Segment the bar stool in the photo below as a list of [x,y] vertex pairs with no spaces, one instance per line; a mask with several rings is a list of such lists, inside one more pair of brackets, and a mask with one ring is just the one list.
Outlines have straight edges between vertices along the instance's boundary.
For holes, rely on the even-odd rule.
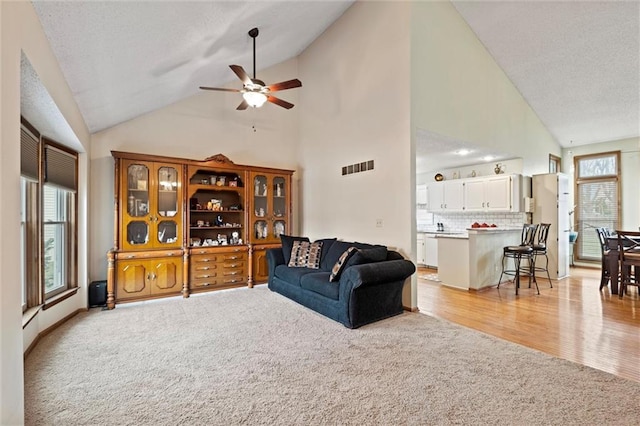
[[[523,259],[527,260],[528,264],[525,271],[529,278],[529,288],[531,285],[532,277],[534,277],[533,246],[538,224],[524,224],[521,237],[521,244],[517,246],[507,246],[503,248],[502,266],[502,270],[497,288],[499,289],[503,275],[510,275],[514,276],[515,290],[517,296],[520,285],[520,275],[522,271],[521,263]],[[510,258],[514,260],[514,270],[509,270],[505,269],[505,260]],[[534,279],[538,294],[540,294],[538,286]]]
[[[541,223],[538,228],[537,241],[532,245],[533,251],[533,268],[534,272],[533,279],[537,283],[535,272],[545,272],[547,276],[550,283],[550,287],[553,288],[552,282],[549,275],[548,266],[549,258],[548,260],[547,249],[546,244],[548,235],[551,224]],[[544,256],[546,260],[545,267],[538,266],[538,256]]]

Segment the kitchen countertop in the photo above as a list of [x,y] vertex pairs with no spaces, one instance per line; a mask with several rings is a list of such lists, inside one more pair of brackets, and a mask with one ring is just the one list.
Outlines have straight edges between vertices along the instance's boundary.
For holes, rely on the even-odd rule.
[[490,227],[486,228],[467,228],[467,232],[476,233],[483,233],[490,232],[494,233],[499,232],[508,232],[519,231],[523,228],[521,228],[495,227],[493,228]]

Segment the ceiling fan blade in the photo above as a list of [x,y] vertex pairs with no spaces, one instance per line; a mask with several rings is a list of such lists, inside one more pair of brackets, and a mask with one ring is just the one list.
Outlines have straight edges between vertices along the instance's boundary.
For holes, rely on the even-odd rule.
[[288,102],[273,96],[269,96],[268,95],[267,100],[268,101],[275,104],[287,109],[290,109],[294,107],[294,104]]
[[249,105],[244,98],[240,105],[235,109],[237,110],[246,110],[248,107]]
[[230,67],[234,73],[238,76],[245,86],[246,85],[252,84],[252,82],[250,78],[243,68],[242,66],[236,65],[230,65]]
[[289,89],[294,88],[301,87],[302,85],[301,81],[297,79],[293,79],[293,80],[286,81],[278,83],[277,83],[267,86],[268,90],[272,92]]
[[210,87],[200,86],[200,89],[205,90],[221,91],[232,92],[240,92],[240,90],[236,89],[220,88]]

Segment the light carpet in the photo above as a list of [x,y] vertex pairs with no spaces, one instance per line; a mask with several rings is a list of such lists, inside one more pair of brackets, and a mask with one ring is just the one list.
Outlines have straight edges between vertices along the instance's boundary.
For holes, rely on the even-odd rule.
[[93,310],[82,312],[43,338],[25,361],[25,416],[27,425],[286,425],[495,424],[524,425],[547,424],[561,425],[636,424],[640,415],[640,384],[547,355],[421,314],[408,312],[352,331],[261,286],[204,294],[187,299],[173,298],[133,305],[119,305],[114,311]]

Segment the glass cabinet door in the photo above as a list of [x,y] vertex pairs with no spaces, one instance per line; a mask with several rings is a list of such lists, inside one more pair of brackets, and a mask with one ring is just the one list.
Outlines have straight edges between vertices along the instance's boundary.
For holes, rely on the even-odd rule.
[[285,219],[287,206],[287,190],[285,177],[280,176],[275,176],[273,179],[272,204],[273,221],[274,222],[272,239],[280,240],[280,234],[286,234],[286,223]]
[[180,167],[175,165],[129,160],[123,163],[122,175],[123,181],[121,193],[125,200],[121,209],[124,233],[122,237],[122,248],[126,250],[140,250],[144,249],[178,247],[181,243],[181,198]]
[[127,168],[127,182],[126,186],[127,190],[127,210],[128,222],[126,228],[126,242],[133,246],[142,246],[148,243],[149,230],[149,226],[147,221],[149,201],[149,168],[143,164],[130,164]]
[[280,235],[288,233],[288,201],[290,188],[288,186],[289,180],[284,176],[266,173],[253,175],[253,211],[251,212],[253,225],[252,242],[257,243],[276,243],[280,242]]
[[253,214],[255,218],[253,228],[253,241],[263,241],[269,238],[270,230],[269,222],[270,212],[268,198],[269,183],[266,175],[256,175],[253,180],[254,190],[253,203],[254,209]]
[[178,170],[170,166],[162,166],[157,169],[157,209],[155,219],[157,223],[157,243],[161,245],[177,243],[178,235],[178,228],[179,224],[176,219],[178,215],[178,211],[180,207],[178,193]]

